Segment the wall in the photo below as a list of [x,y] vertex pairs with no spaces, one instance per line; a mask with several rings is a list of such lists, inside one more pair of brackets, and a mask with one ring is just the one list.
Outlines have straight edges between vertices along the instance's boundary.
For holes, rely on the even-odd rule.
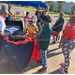
[[[63,7],[62,10],[63,8],[62,12],[71,13],[71,7],[75,5],[75,4],[71,4],[63,3]],[[58,3],[54,3],[55,8],[52,10],[57,11],[59,11],[57,9]]]

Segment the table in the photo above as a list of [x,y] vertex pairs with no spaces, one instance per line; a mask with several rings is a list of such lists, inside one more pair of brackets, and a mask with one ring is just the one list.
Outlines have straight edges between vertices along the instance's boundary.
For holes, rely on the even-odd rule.
[[[34,45],[32,41],[26,44],[20,44],[20,45],[11,44],[11,43],[9,43],[4,40],[3,40],[3,46],[1,51],[0,54],[2,54],[3,55],[2,58],[0,57],[0,65],[5,64],[3,65],[5,68],[7,67],[8,69],[10,69],[10,67],[13,68],[15,71],[21,71],[25,69],[25,67],[27,67],[28,63],[29,63],[31,57],[32,51],[33,50],[33,46]],[[3,61],[3,59],[5,60]],[[10,27],[10,26],[9,26]],[[5,65],[5,66],[4,65]],[[10,66],[10,67],[9,66]]]

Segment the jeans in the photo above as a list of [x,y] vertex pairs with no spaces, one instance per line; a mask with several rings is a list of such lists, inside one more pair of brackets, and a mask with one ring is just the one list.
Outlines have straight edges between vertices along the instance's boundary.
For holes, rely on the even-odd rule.
[[42,64],[43,68],[47,68],[47,49],[46,51],[42,50],[41,49],[41,54]]

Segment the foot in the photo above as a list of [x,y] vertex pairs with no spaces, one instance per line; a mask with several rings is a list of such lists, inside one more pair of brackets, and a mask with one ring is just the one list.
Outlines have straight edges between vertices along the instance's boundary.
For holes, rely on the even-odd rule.
[[57,42],[58,43],[60,43],[59,39]]
[[38,70],[40,73],[44,73],[47,72],[47,68],[40,68],[42,69]]
[[56,41],[53,41],[52,44],[56,44]]
[[69,74],[65,72],[63,68],[62,70],[60,67],[59,71],[64,74]]
[[64,62],[61,63],[64,67],[65,63]]

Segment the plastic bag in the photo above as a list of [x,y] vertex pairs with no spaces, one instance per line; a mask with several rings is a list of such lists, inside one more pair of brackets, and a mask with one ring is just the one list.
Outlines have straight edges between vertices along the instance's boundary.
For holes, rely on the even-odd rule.
[[34,43],[34,45],[31,58],[32,61],[36,61],[40,60],[40,46],[39,42],[36,46],[36,39],[32,39],[32,40]]
[[[36,61],[40,60],[40,44],[38,44],[40,43],[36,44],[37,37],[36,39],[33,39],[32,40],[34,44],[34,45],[31,58],[32,61]],[[33,38],[33,34],[30,35],[32,35],[32,39]]]

